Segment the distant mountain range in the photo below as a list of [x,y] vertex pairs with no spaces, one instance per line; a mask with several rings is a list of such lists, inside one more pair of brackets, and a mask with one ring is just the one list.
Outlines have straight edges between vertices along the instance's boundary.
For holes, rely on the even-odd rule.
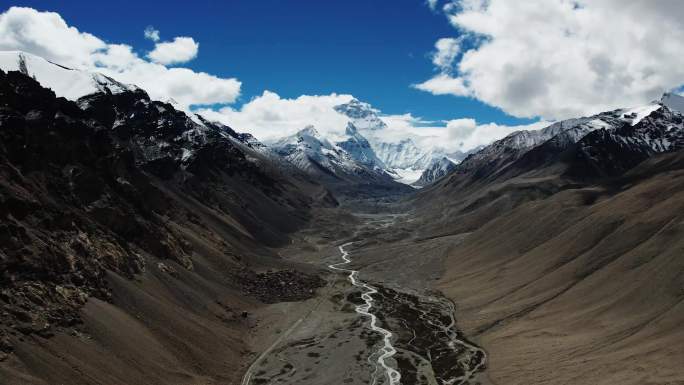
[[[611,155],[596,152],[597,141],[606,142],[613,141],[612,146],[629,147],[629,159],[638,160],[648,153],[661,152],[680,145],[679,131],[676,125],[679,110],[684,109],[684,97],[667,93],[660,100],[641,107],[604,112],[593,116],[560,121],[538,131],[517,131],[491,144],[466,153],[448,153],[442,150],[419,148],[412,139],[408,138],[395,142],[384,142],[376,133],[386,128],[386,124],[371,105],[354,99],[333,108],[349,119],[343,138],[333,142],[319,133],[313,126],[305,127],[294,135],[278,140],[267,147],[249,134],[236,132],[227,126],[208,121],[201,116],[188,111],[184,114],[194,127],[183,133],[186,142],[174,157],[185,165],[193,160],[197,148],[206,140],[207,132],[216,132],[278,163],[280,158],[295,168],[330,185],[355,183],[359,185],[401,189],[393,180],[398,180],[421,187],[431,184],[451,173],[495,178],[502,173],[509,173],[532,161],[550,161],[551,156],[566,150],[578,142],[578,156],[587,162]],[[71,69],[23,52],[1,52],[0,57],[0,68],[7,71],[15,70],[32,77],[61,96],[78,102],[83,109],[92,108],[88,95],[99,94],[117,95],[144,94],[138,87],[121,83],[104,75]],[[149,143],[144,150],[147,157],[168,157],[163,143]],[[594,160],[592,167],[597,173],[610,172]],[[114,126],[120,125],[125,121],[112,116]],[[160,105],[157,109],[161,111],[167,108]],[[648,123],[653,127],[643,128]]]

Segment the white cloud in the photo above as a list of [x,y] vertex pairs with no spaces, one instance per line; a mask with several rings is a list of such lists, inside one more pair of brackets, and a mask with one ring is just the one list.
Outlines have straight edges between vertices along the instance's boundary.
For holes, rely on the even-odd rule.
[[172,42],[163,42],[155,44],[155,48],[147,56],[153,61],[160,64],[166,65],[182,63],[192,60],[197,56],[199,45],[192,37],[176,37]]
[[390,142],[396,141],[406,138],[410,138],[420,147],[427,150],[434,148],[452,152],[457,151],[466,152],[480,146],[489,144],[494,141],[504,137],[515,131],[524,130],[537,130],[549,125],[551,123],[542,121],[526,125],[509,126],[492,123],[482,124],[471,118],[463,118],[451,120],[444,122],[428,122],[408,114],[400,115],[382,116],[383,120],[388,124],[388,129],[378,134],[384,139]]
[[91,34],[81,31],[65,22],[59,14],[51,12],[40,12],[30,8],[13,7],[0,15],[0,50],[20,50],[40,56],[59,64],[74,68],[100,72],[123,82],[137,85],[148,91],[153,99],[166,100],[173,97],[186,110],[190,105],[207,104],[225,104],[234,102],[240,94],[241,82],[232,78],[222,78],[201,72],[196,72],[186,68],[169,68],[164,65],[146,60],[134,52],[131,46],[124,44],[109,44]]
[[237,80],[220,78],[210,74],[177,67],[169,68],[160,64],[149,62],[135,55],[128,45],[110,45],[105,53],[94,55],[98,66],[96,70],[123,82],[137,85],[146,90],[153,99],[164,100],[173,99],[179,103],[182,108],[187,110],[190,105],[202,105],[220,103],[233,103],[240,92],[241,83]]
[[353,96],[342,94],[318,95],[303,95],[293,99],[283,98],[271,91],[264,91],[262,95],[254,98],[239,109],[228,107],[223,108],[217,111],[206,109],[197,112],[211,120],[216,120],[228,125],[239,131],[245,131],[251,133],[260,140],[269,141],[293,134],[309,125],[314,125],[320,133],[333,137],[338,136],[344,132],[348,119],[333,109],[334,106],[345,103],[351,100]]
[[431,10],[434,11],[436,10],[438,3],[439,0],[426,0],[426,3]]
[[432,60],[433,64],[443,72],[450,72],[453,63],[460,51],[460,40],[453,38],[440,38],[435,44],[436,51],[433,53]]
[[469,96],[471,90],[467,87],[462,78],[455,78],[445,73],[441,73],[422,83],[413,85],[414,88],[431,93],[435,95],[446,95],[465,96]]
[[662,92],[684,84],[684,68],[678,60],[684,50],[684,2],[672,0],[655,1],[639,0],[627,2],[620,0],[540,0],[520,1],[496,0],[458,0],[445,7],[450,21],[473,47],[462,54],[456,66],[456,75],[450,76],[436,63],[441,73],[415,87],[436,94],[447,94],[471,96],[519,117],[541,116],[546,119],[556,119],[589,114],[620,107],[639,105],[658,97]]
[[447,127],[448,135],[451,139],[460,140],[471,137],[477,128],[477,123],[475,119],[467,118],[463,118],[461,119],[457,119],[447,122]]
[[159,30],[156,30],[153,26],[149,26],[145,28],[144,33],[145,38],[150,40],[154,42],[158,42],[160,39],[160,34]]
[[[241,132],[249,132],[262,141],[270,142],[295,133],[308,125],[314,125],[318,131],[334,141],[341,139],[347,124],[348,118],[334,110],[334,106],[350,101],[354,96],[346,94],[314,95],[304,95],[293,99],[283,98],[274,92],[266,91],[261,95],[256,97],[238,109],[227,107],[218,110],[204,109],[197,112],[210,120],[219,121]],[[388,126],[384,129],[366,133],[367,136],[373,135],[386,142],[396,142],[410,137],[422,149],[440,148],[449,151],[467,151],[480,145],[484,145],[501,138],[516,130],[525,129],[538,129],[548,124],[542,122],[524,126],[509,126],[493,124],[478,124],[474,119],[459,119],[446,122],[436,122],[426,121],[410,114],[388,115],[380,114],[381,118]]]
[[55,62],[74,67],[86,67],[92,65],[91,53],[107,48],[106,43],[89,33],[82,33],[75,28],[67,25],[59,14],[51,12],[39,12],[30,8],[13,7],[0,15],[0,50],[23,50]]
[[479,124],[473,119],[455,119],[447,122],[446,128],[448,133],[447,135],[448,141],[452,147],[465,152],[479,146],[486,145],[494,141],[502,138],[513,132],[521,130],[537,130],[548,126],[550,122],[541,121],[526,125],[513,126],[501,125],[494,123]]
[[[354,96],[347,94],[311,95],[303,95],[296,98],[283,98],[271,91],[266,91],[261,95],[254,98],[240,108],[224,107],[219,110],[203,109],[196,111],[209,120],[218,121],[230,126],[238,131],[251,133],[260,140],[268,143],[293,134],[311,124],[322,134],[334,141],[342,138],[346,128],[349,118],[334,110],[335,106],[349,102]],[[401,115],[380,115],[389,127],[372,133],[389,142],[396,142],[410,136],[423,144],[425,138],[442,135],[445,139],[447,132],[444,125],[431,127],[425,125],[433,122],[426,122],[409,114]]]

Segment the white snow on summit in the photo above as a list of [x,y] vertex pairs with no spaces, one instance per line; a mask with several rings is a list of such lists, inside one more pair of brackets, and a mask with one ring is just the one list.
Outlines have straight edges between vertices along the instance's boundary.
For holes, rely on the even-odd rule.
[[362,102],[357,99],[353,99],[347,103],[335,106],[334,110],[348,117],[355,127],[359,130],[380,130],[387,127],[386,123],[377,115],[378,111],[372,108],[370,104]]
[[108,91],[114,94],[138,88],[136,86],[124,84],[102,74],[72,69],[49,61],[41,57],[19,51],[1,51],[0,56],[0,68],[4,71],[19,71],[37,80],[43,86],[51,89],[59,97],[63,97],[70,100],[76,100],[84,96],[98,92]]

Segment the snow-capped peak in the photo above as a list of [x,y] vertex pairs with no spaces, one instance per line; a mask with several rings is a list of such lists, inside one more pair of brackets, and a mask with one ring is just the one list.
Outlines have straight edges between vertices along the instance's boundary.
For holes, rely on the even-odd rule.
[[121,83],[107,76],[98,73],[69,68],[49,61],[41,57],[19,51],[1,51],[0,56],[0,68],[4,71],[19,71],[34,78],[43,86],[51,89],[58,96],[71,100],[76,100],[84,96],[99,92],[110,92],[114,94],[138,89],[134,86]]
[[313,125],[309,125],[290,136],[285,137],[272,144],[274,148],[299,148],[307,152],[313,151],[315,153],[320,153],[322,149],[333,151],[335,146],[334,146],[325,138],[320,135]]
[[345,140],[337,143],[337,146],[343,149],[356,161],[374,170],[384,170],[386,165],[379,159],[366,138],[360,133],[352,122],[348,122],[345,133],[349,137]]
[[389,167],[397,169],[406,169],[423,170],[429,165],[432,160],[433,156],[428,152],[421,150],[409,137],[396,143],[379,142],[373,143],[374,150],[383,163]]
[[296,133],[295,136],[299,137],[303,137],[308,136],[316,138],[321,138],[321,136],[318,131],[317,131],[313,125],[309,125],[307,126]]
[[378,115],[378,111],[372,108],[370,104],[358,100],[354,98],[347,103],[335,106],[334,110],[348,117],[358,130],[378,130],[386,128],[387,126]]

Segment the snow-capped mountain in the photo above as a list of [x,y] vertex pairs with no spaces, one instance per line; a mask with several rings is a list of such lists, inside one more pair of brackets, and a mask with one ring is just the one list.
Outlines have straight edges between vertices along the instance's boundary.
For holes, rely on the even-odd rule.
[[[74,101],[84,110],[102,114],[110,128],[135,141],[136,149],[145,160],[157,167],[173,169],[173,163],[188,170],[208,147],[221,138],[239,147],[245,155],[244,159],[257,165],[263,160],[290,175],[296,169],[315,176],[325,175],[329,178],[364,183],[394,183],[392,177],[384,171],[384,165],[375,155],[370,145],[352,122],[347,129],[347,138],[338,145],[323,138],[311,126],[290,137],[282,139],[271,148],[264,145],[250,134],[237,132],[224,124],[209,121],[197,114],[184,110],[173,99],[163,102],[151,100],[145,91],[133,85],[126,85],[102,74],[69,68],[26,53],[13,51],[0,53],[0,69],[7,71],[18,71],[35,79],[42,85],[51,89],[58,96]],[[356,117],[353,121],[367,128],[384,124],[366,104],[357,101],[349,104],[347,113]]]
[[442,157],[441,159],[434,160],[430,166],[424,170],[419,179],[411,185],[418,187],[422,187],[432,183],[442,178],[452,171],[456,167],[457,163],[446,157]]
[[459,152],[451,152],[438,148],[420,148],[412,138],[406,138],[392,142],[385,140],[380,132],[388,127],[379,116],[377,110],[373,109],[371,105],[353,98],[349,103],[342,104],[334,107],[336,111],[346,116],[353,127],[365,136],[373,152],[373,157],[379,159],[375,163],[382,167],[399,182],[409,184],[416,181],[426,169],[438,162],[445,157],[456,163],[465,158],[467,154]]
[[308,126],[293,135],[283,138],[270,146],[272,150],[300,169],[306,172],[314,173],[318,171],[322,171],[332,176],[336,175],[336,170],[341,169],[354,168],[353,162],[346,152],[330,143],[327,139],[323,138],[313,126]]
[[372,108],[370,104],[362,102],[353,98],[351,101],[334,107],[336,111],[346,116],[357,132],[361,132],[366,135],[370,148],[374,152],[373,157],[378,159],[382,167],[398,181],[407,184],[415,181],[434,159],[440,158],[431,151],[420,149],[410,137],[396,142],[386,142],[377,134],[382,130],[387,128],[386,124],[378,115],[378,111]]
[[386,167],[373,150],[368,140],[364,136],[360,134],[354,123],[349,122],[346,129],[345,133],[349,138],[336,144],[343,149],[356,161],[375,170],[384,171]]
[[41,57],[19,51],[2,51],[0,55],[0,69],[7,71],[19,71],[38,80],[44,87],[52,89],[55,94],[70,100],[76,100],[83,96],[99,92],[108,92],[114,94],[137,89],[136,86],[124,84],[102,74],[73,69],[51,62]]
[[589,177],[618,175],[634,167],[643,161],[657,154],[684,149],[684,116],[679,112],[673,110],[662,104],[659,108],[652,109],[650,113],[634,124],[625,124],[621,126],[600,129],[590,133],[581,139],[573,150],[575,154],[568,174],[575,176]]
[[469,156],[454,168],[453,173],[480,179],[492,179],[511,176],[541,168],[543,164],[571,164],[569,173],[575,175],[613,174],[619,170],[626,170],[654,154],[673,150],[682,146],[682,115],[667,105],[679,108],[684,105],[684,98],[677,95],[666,94],[660,101],[634,108],[622,109],[600,113],[594,116],[560,121],[538,131],[517,131]]
[[383,163],[389,167],[395,169],[412,169],[421,170],[427,168],[430,164],[433,158],[432,154],[419,148],[412,139],[408,138],[395,143],[391,143],[379,141],[374,141],[374,150]]
[[386,123],[377,115],[378,111],[374,109],[367,103],[362,102],[356,99],[353,99],[349,102],[344,104],[338,105],[334,107],[335,111],[347,116],[358,130],[380,130],[387,127]]
[[[358,180],[359,176],[364,175],[374,180],[378,178],[384,183],[387,179],[395,179],[403,182],[402,176],[396,172],[398,168],[394,165],[388,165],[378,153],[374,133],[387,128],[386,124],[379,117],[376,110],[366,103],[353,98],[350,102],[333,107],[335,111],[344,115],[349,119],[341,139],[338,135],[335,141],[324,137],[312,127],[307,128],[289,137],[283,138],[272,145],[273,150],[304,171],[310,173],[323,170],[329,175],[336,175],[343,179],[351,177]],[[411,181],[415,180],[420,175],[416,175]],[[311,139],[315,139],[314,143],[310,143]],[[429,160],[423,163],[427,165]]]
[[[56,95],[76,102],[83,110],[110,109],[110,104],[115,107],[109,112],[112,129],[121,129],[135,125],[145,119],[157,122],[152,137],[176,132],[175,138],[157,137],[158,141],[146,140],[140,143],[142,151],[149,160],[170,156],[165,149],[169,147],[168,139],[177,143],[184,142],[182,150],[175,156],[184,164],[190,162],[196,148],[204,146],[212,135],[219,135],[234,142],[252,149],[262,151],[265,147],[250,134],[236,132],[229,127],[222,124],[208,121],[202,117],[187,111],[183,111],[173,99],[163,102],[151,100],[145,91],[134,85],[120,83],[110,77],[98,73],[69,68],[38,56],[18,51],[0,52],[0,68],[4,71],[18,71],[37,80],[42,86],[51,89]],[[136,110],[135,114],[129,116],[124,113],[122,108],[115,108],[119,103],[129,110]]]
[[349,139],[338,144],[332,143],[324,137],[312,126],[308,126],[293,135],[281,139],[270,146],[271,150],[305,173],[332,182],[372,183],[377,182],[386,183],[392,181],[391,175],[387,174],[370,148],[366,140],[350,125],[348,129]]

